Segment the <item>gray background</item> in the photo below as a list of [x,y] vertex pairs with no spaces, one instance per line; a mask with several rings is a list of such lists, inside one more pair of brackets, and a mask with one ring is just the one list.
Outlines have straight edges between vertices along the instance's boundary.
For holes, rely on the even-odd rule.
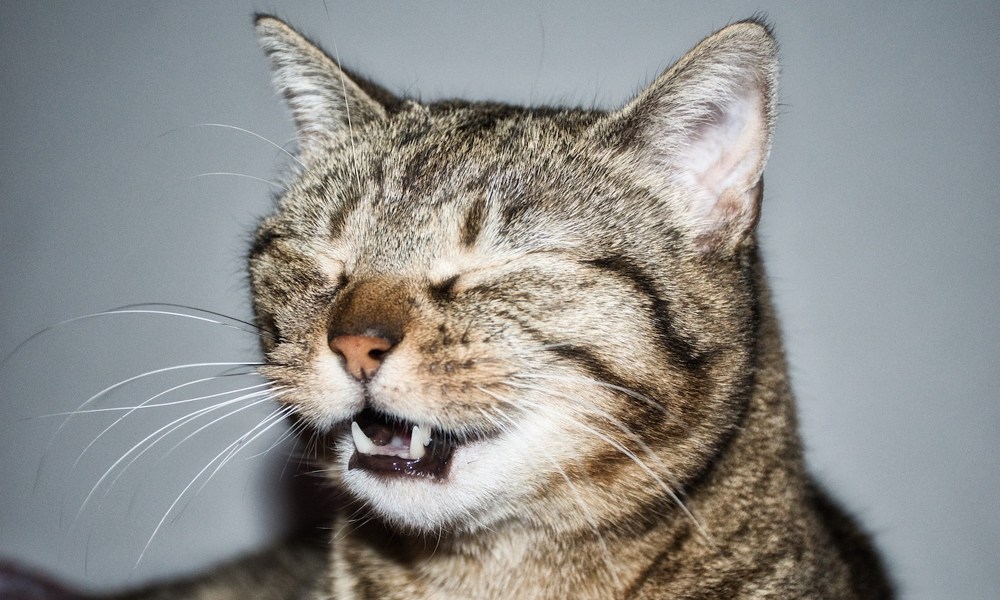
[[[1000,295],[997,261],[1000,244],[1000,9],[995,2],[852,3],[690,2],[603,3],[511,1],[493,4],[396,2],[342,3],[299,3],[276,12],[392,90],[431,98],[462,96],[534,103],[618,105],[704,35],[729,22],[764,10],[777,30],[783,53],[783,107],[768,173],[761,237],[783,322],[811,469],[875,531],[906,598],[989,598],[1000,588],[1000,518],[998,514]],[[0,3],[0,354],[5,355],[32,333],[66,319],[134,302],[176,302],[246,318],[249,314],[241,261],[250,228],[269,208],[272,185],[244,177],[200,174],[230,172],[274,180],[289,159],[251,134],[198,124],[229,123],[287,145],[294,133],[251,32],[251,13],[275,9],[267,3],[9,2]],[[187,410],[140,410],[82,451],[122,413],[91,413],[64,420],[43,415],[70,410],[106,386],[150,369],[201,361],[248,361],[257,357],[253,337],[235,329],[178,318],[122,315],[77,321],[36,338],[0,367],[0,552],[79,583],[106,588],[179,573],[257,546],[287,530],[295,461],[269,430],[204,484],[208,460],[271,413],[265,404],[246,409],[176,444],[221,412],[209,414],[140,457],[111,488],[107,477],[85,504],[89,490],[129,448]],[[131,406],[169,387],[206,375],[193,367],[137,380],[92,403],[97,407]],[[211,393],[200,383],[181,390],[189,397]],[[253,384],[245,378],[232,378],[222,390]]]

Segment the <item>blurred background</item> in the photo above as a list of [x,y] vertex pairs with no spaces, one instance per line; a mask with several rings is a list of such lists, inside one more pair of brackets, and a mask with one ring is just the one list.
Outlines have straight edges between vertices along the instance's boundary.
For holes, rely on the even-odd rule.
[[0,367],[0,555],[99,590],[185,573],[262,545],[295,527],[299,463],[247,363],[258,360],[256,340],[241,324],[196,309],[250,318],[242,261],[254,223],[267,212],[289,157],[261,137],[290,148],[294,130],[251,31],[254,12],[274,12],[390,90],[428,100],[454,96],[535,104],[618,107],[702,37],[733,20],[766,13],[782,45],[782,107],[770,165],[760,235],[785,333],[811,470],[873,530],[905,598],[994,598],[1000,586],[1000,435],[1000,42],[1000,3],[614,2],[303,2],[281,6],[257,2],[58,2],[0,2],[0,356],[6,356],[33,334],[69,319],[137,303],[161,303],[131,309],[186,313],[187,317],[146,312],[95,316],[56,326],[29,340]]

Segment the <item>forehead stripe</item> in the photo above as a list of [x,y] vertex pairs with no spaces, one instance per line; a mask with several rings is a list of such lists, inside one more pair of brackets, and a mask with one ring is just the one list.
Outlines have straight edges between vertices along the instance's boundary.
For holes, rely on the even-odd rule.
[[480,193],[476,195],[470,208],[466,215],[461,231],[461,241],[464,246],[469,247],[474,246],[484,226],[487,215],[486,199],[485,194]]

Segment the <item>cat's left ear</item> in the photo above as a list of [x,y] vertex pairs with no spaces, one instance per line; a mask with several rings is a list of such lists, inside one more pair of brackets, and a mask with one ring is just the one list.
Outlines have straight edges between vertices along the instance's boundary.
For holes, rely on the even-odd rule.
[[595,129],[598,136],[621,151],[643,184],[676,208],[682,221],[679,225],[702,251],[735,247],[752,232],[759,216],[762,191],[762,174],[770,149],[775,117],[778,70],[776,42],[766,26],[754,21],[735,23],[706,38],[621,110],[607,116]]
[[255,29],[261,45],[270,59],[274,82],[284,96],[292,111],[299,135],[299,152],[307,156],[327,140],[349,134],[351,128],[372,120],[385,119],[387,114],[385,106],[348,75],[340,66],[317,46],[279,19],[261,14],[255,21]]

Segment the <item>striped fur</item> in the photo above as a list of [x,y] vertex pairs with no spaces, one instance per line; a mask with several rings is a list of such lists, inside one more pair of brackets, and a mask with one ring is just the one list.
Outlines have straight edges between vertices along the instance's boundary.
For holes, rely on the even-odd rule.
[[[859,528],[810,480],[804,468],[784,359],[754,235],[763,192],[762,174],[771,143],[777,95],[776,43],[765,24],[738,22],[708,37],[620,110],[609,112],[451,102],[424,104],[396,97],[345,72],[319,48],[273,17],[260,17],[256,29],[299,129],[301,168],[292,175],[275,213],[261,222],[249,259],[253,297],[267,363],[262,372],[288,392],[282,396],[323,447],[317,466],[344,495],[321,559],[295,545],[179,587],[148,591],[129,597],[406,599],[795,598],[886,598],[892,595],[876,554]],[[442,476],[391,476],[354,465],[350,425],[364,409],[403,422],[432,426],[438,441],[455,449]],[[341,334],[379,336],[392,346],[369,379],[352,377],[330,343]]]

